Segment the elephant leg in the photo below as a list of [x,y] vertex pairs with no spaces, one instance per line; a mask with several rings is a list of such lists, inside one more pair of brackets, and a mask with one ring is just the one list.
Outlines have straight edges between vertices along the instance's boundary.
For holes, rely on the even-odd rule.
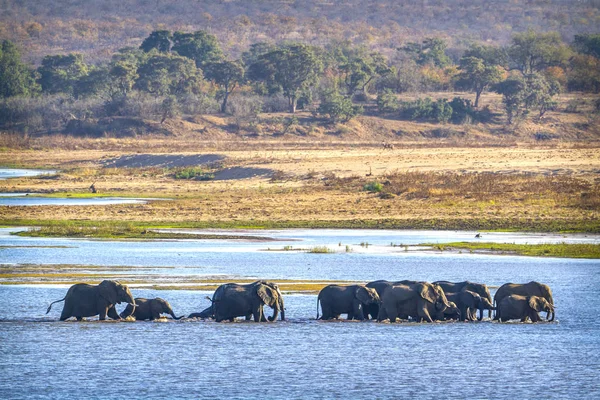
[[246,321],[250,321],[252,318],[252,314],[249,314],[245,316],[245,319]]
[[83,320],[83,317],[76,317],[76,320],[80,322]]
[[364,306],[359,300],[355,299],[353,302],[353,306],[352,313],[348,313],[348,318],[349,320],[353,319],[364,320],[363,311]]
[[433,321],[426,307],[421,307],[418,311],[418,318],[420,319],[424,319],[428,322],[432,323]]
[[102,321],[106,320],[106,319],[108,308],[102,307],[99,313],[99,320]]
[[254,322],[261,322],[262,317],[262,313],[260,307],[259,308],[253,311]]
[[61,314],[60,321],[64,321],[71,317],[70,313],[68,312],[63,311]]
[[108,317],[109,317],[114,320],[121,320],[121,318],[116,311],[115,306],[113,305],[109,307],[107,313]]

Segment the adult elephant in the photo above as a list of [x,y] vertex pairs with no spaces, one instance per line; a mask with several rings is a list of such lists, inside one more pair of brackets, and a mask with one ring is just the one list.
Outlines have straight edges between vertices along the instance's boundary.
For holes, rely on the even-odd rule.
[[[341,314],[347,314],[347,320],[355,319],[364,320],[363,308],[371,304],[380,302],[380,298],[376,290],[362,285],[337,285],[333,284],[325,287],[320,291],[317,300],[317,319],[327,320],[339,318]],[[319,302],[320,302],[323,315],[319,318]]]
[[554,312],[554,307],[545,298],[537,296],[531,296],[512,295],[504,297],[497,305],[496,316],[502,322],[514,319],[518,319],[524,322],[529,318],[533,323],[541,321],[538,312],[542,311],[546,311],[547,313]]
[[[467,290],[474,292],[478,294],[483,298],[487,299],[491,304],[493,300],[488,287],[484,284],[467,281],[460,282],[438,281],[433,283],[439,285],[443,289],[446,294],[451,293],[456,293]],[[491,318],[491,309],[488,313],[488,318]]]
[[251,315],[255,322],[262,322],[268,319],[264,317],[263,308],[265,304],[273,309],[273,315],[267,321],[275,321],[281,311],[281,320],[285,320],[285,313],[283,297],[279,288],[276,284],[262,280],[244,285],[232,283],[225,284],[218,287],[213,295],[211,309],[213,310],[207,312],[212,314],[217,322],[228,320],[232,321],[237,317],[245,317],[249,320]]
[[418,321],[425,320],[428,322],[433,322],[433,317],[450,306],[443,291],[439,286],[425,282],[403,285],[395,285],[390,288],[386,289],[383,295],[378,321],[381,321],[389,318],[390,322],[395,322],[398,317],[405,319],[409,317]]
[[[378,280],[367,283],[365,286],[369,288],[375,289],[380,299],[382,299],[385,290],[390,287],[394,285],[399,285],[401,284],[408,285],[420,283],[424,283],[422,281],[418,281],[406,280],[391,282],[386,280]],[[375,319],[379,316],[380,303],[371,303],[363,307],[363,315],[365,319]]]
[[177,317],[174,313],[169,303],[165,300],[161,298],[148,299],[142,298],[135,298],[135,302],[136,306],[128,305],[120,315],[121,318],[125,319],[130,316],[134,316],[136,320],[152,320],[159,319],[162,313],[171,315],[173,319],[178,320],[184,316]]
[[481,296],[477,293],[467,290],[456,293],[446,293],[446,296],[449,301],[456,303],[460,310],[461,320],[474,321],[475,317],[471,310],[476,309],[480,311],[478,319],[480,322],[483,318],[483,310],[486,309],[490,311],[495,309],[490,301],[486,298]]
[[48,308],[46,314],[49,313],[53,304],[64,300],[65,302],[60,319],[62,321],[74,316],[79,322],[83,318],[98,315],[100,320],[105,320],[107,315],[110,319],[121,320],[121,318],[115,309],[115,304],[119,304],[123,302],[130,304],[134,311],[136,305],[133,297],[127,286],[117,281],[105,280],[98,285],[80,284],[76,284],[70,287],[66,295],[63,299],[52,302]]
[[[549,320],[550,312],[547,313],[546,318],[548,320],[553,321],[555,317],[553,295],[552,297],[552,292],[549,286],[532,280],[531,282],[524,284],[507,283],[501,286],[494,295],[494,305],[497,307],[503,299],[511,295],[530,296],[538,296],[544,298],[552,307],[552,316]],[[496,312],[495,320],[499,319]]]

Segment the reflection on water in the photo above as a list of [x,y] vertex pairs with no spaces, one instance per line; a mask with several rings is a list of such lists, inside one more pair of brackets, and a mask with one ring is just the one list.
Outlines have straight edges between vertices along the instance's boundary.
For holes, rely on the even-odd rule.
[[61,198],[39,197],[29,195],[25,196],[0,196],[0,206],[73,206],[96,205],[130,204],[146,204],[148,199],[127,198],[117,197],[98,197],[76,198]]
[[[286,321],[269,324],[188,321],[142,322],[57,322],[63,303],[55,304],[49,315],[44,314],[49,303],[65,296],[66,287],[0,286],[0,398],[46,397],[55,398],[199,398],[283,398],[392,398],[599,398],[600,319],[595,311],[600,291],[600,263],[595,260],[546,259],[459,254],[361,253],[317,254],[257,251],[266,243],[199,241],[139,243],[48,239],[38,240],[0,236],[0,245],[59,243],[77,248],[25,248],[0,250],[1,262],[66,263],[109,265],[152,266],[161,274],[204,274],[217,272],[231,275],[276,278],[343,279],[372,280],[377,279],[474,280],[496,285],[506,282],[525,282],[535,279],[551,285],[557,307],[557,322],[536,324],[494,323],[379,324],[371,322],[316,322],[316,295],[286,295]],[[177,315],[200,311],[208,305],[207,292],[133,289],[134,297],[167,298]],[[322,243],[316,234],[302,239],[317,246],[335,237],[324,233]],[[361,243],[361,231],[347,238],[343,242]],[[388,243],[399,238],[391,234]],[[298,238],[297,232],[289,232],[291,237]],[[386,232],[380,232],[382,243]]]
[[27,169],[5,168],[0,168],[0,180],[9,179],[7,178],[28,177],[37,176],[47,174],[53,174],[57,172],[54,170],[41,170]]

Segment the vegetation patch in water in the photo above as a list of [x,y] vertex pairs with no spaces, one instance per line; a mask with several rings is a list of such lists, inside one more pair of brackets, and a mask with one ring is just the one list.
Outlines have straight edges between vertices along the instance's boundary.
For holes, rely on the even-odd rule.
[[518,244],[479,242],[450,242],[452,243],[434,244],[423,244],[423,246],[430,246],[437,250],[443,251],[446,250],[457,250],[464,249],[472,252],[479,251],[484,251],[496,253],[508,253],[528,256],[547,257],[579,258],[596,259],[600,258],[600,244],[571,244],[567,243],[547,244]]

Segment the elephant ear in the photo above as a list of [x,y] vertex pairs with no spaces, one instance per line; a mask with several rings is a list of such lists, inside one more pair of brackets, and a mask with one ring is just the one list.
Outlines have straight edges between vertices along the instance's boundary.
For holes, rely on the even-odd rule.
[[258,286],[257,291],[258,296],[260,297],[263,302],[264,303],[272,307],[275,304],[276,300],[276,295],[273,290],[272,288],[267,285],[262,284]]
[[527,298],[528,304],[530,307],[536,311],[540,311],[539,301],[538,301],[536,296],[531,296]]
[[355,296],[360,302],[364,304],[368,304],[370,302],[371,298],[371,297],[368,290],[363,286],[359,286],[356,290],[355,292]]
[[116,304],[118,300],[117,290],[116,289],[116,285],[114,281],[104,280],[98,285],[99,291],[100,296],[106,300],[110,304]]
[[415,286],[416,291],[418,292],[421,297],[431,303],[435,303],[436,302],[438,298],[438,294],[432,285],[423,283],[420,283]]

